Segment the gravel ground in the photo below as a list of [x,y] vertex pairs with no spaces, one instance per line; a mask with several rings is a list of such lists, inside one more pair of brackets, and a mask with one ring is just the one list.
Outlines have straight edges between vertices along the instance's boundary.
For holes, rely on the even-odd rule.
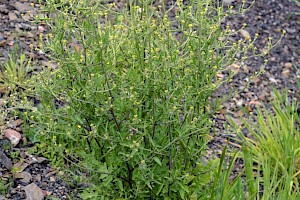
[[[297,86],[300,76],[299,70],[300,64],[300,4],[290,0],[257,0],[251,8],[241,16],[230,17],[224,22],[224,26],[228,25],[235,30],[239,30],[243,23],[247,24],[246,29],[229,39],[235,41],[247,34],[253,38],[257,32],[260,36],[255,45],[261,51],[270,36],[276,42],[281,36],[282,30],[286,30],[286,34],[278,45],[264,58],[254,58],[239,64],[240,69],[231,83],[221,86],[213,98],[226,96],[230,98],[222,103],[222,108],[214,119],[216,123],[212,141],[209,145],[208,154],[220,153],[223,144],[233,144],[230,137],[236,137],[235,133],[228,133],[226,126],[227,116],[231,115],[236,123],[241,123],[241,118],[249,116],[250,113],[255,111],[255,107],[259,105],[269,106],[273,98],[271,92],[272,87],[288,91],[289,98],[297,100],[299,93]],[[77,195],[68,197],[72,189],[59,178],[64,173],[56,169],[52,168],[46,158],[33,156],[28,152],[28,148],[33,145],[28,142],[25,146],[26,140],[22,133],[22,121],[11,115],[7,114],[10,108],[5,102],[8,95],[4,88],[0,88],[0,119],[0,129],[3,130],[0,136],[0,183],[12,184],[8,191],[1,191],[0,185],[0,199],[24,199],[29,195],[36,195],[34,199],[50,199],[54,197],[60,199],[75,199]],[[8,54],[15,45],[19,46],[18,53],[23,53],[29,58],[33,58],[36,62],[36,69],[41,69],[42,65],[51,66],[43,52],[35,51],[35,47],[38,47],[39,35],[47,32],[47,27],[43,24],[36,25],[32,23],[30,14],[37,15],[39,6],[32,0],[0,0],[0,63],[8,59]],[[7,137],[11,135],[21,139],[19,144],[13,147]],[[266,73],[254,79],[249,78],[253,73],[264,68]],[[241,4],[241,0],[224,0],[234,6]],[[18,168],[19,172],[13,177],[11,170],[13,166]],[[268,63],[264,65],[264,59],[269,59]],[[246,89],[242,90],[246,84],[250,84]],[[119,1],[119,6],[122,7],[122,1]],[[226,77],[226,73],[219,75]],[[239,164],[237,168],[243,165]]]

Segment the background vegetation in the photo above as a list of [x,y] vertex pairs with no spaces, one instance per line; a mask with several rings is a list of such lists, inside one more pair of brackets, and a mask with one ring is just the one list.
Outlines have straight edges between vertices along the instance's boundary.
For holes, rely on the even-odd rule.
[[[226,11],[209,0],[191,1],[185,6],[182,1],[177,1],[176,7],[168,8],[164,4],[153,6],[151,1],[131,2],[123,8],[119,8],[114,4],[101,3],[100,1],[60,1],[44,1],[44,15],[38,17],[49,24],[51,32],[45,36],[42,50],[50,55],[52,61],[59,66],[55,69],[45,68],[42,72],[30,78],[30,94],[34,93],[35,101],[39,101],[37,110],[31,109],[34,103],[25,105],[29,110],[20,114],[26,119],[26,134],[35,145],[32,149],[33,153],[46,155],[56,167],[68,166],[66,171],[75,187],[83,181],[91,184],[81,192],[81,198],[86,199],[299,199],[299,193],[299,134],[299,118],[294,105],[285,104],[286,110],[282,109],[283,101],[275,101],[275,116],[267,111],[258,113],[258,126],[251,123],[246,127],[254,137],[249,139],[240,134],[243,144],[243,151],[235,153],[227,163],[226,147],[219,159],[211,159],[206,163],[202,159],[210,139],[209,133],[213,124],[210,118],[218,108],[217,104],[209,101],[209,97],[223,82],[230,81],[235,72],[231,71],[226,79],[217,79],[217,73],[227,69],[232,64],[246,59],[249,51],[255,52],[254,41],[246,37],[236,43],[229,43],[228,38],[232,33],[228,27],[221,29],[220,25],[226,16],[233,14],[230,8]],[[232,180],[228,180],[238,157],[243,159],[245,170]],[[11,60],[4,68],[13,75],[27,81],[26,71],[12,69]],[[19,86],[8,77],[2,76],[3,84],[11,84],[13,89]],[[25,67],[20,65],[20,69],[29,69],[30,63]],[[238,132],[242,127],[235,127]],[[272,48],[269,42],[267,49]]]

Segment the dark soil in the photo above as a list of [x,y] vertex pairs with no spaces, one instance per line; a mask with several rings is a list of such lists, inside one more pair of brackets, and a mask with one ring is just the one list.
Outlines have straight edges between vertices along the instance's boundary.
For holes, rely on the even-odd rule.
[[[258,0],[244,15],[231,17],[226,19],[224,26],[228,25],[235,30],[239,30],[244,22],[248,26],[244,29],[253,38],[257,32],[260,36],[255,44],[258,50],[262,51],[270,36],[276,42],[281,38],[282,30],[286,30],[286,34],[275,48],[264,58],[258,57],[249,59],[244,63],[238,63],[240,69],[230,84],[225,84],[214,94],[214,98],[227,96],[228,99],[222,103],[222,107],[214,119],[216,123],[214,132],[212,133],[213,139],[209,144],[208,154],[220,153],[224,145],[229,144],[238,147],[231,139],[237,137],[236,133],[228,132],[226,125],[228,115],[232,116],[236,123],[242,123],[241,118],[249,116],[250,113],[255,112],[255,107],[262,105],[269,106],[273,98],[272,87],[287,91],[290,99],[298,100],[299,92],[300,64],[300,4],[290,0]],[[34,193],[40,199],[44,198],[73,199],[77,196],[68,197],[75,192],[59,178],[63,173],[58,169],[54,169],[45,158],[31,155],[29,149],[32,145],[24,136],[22,130],[22,121],[18,120],[16,116],[7,113],[10,108],[6,101],[9,96],[8,91],[4,88],[0,88],[0,119],[0,129],[3,130],[0,139],[0,199],[25,199],[27,194]],[[8,58],[8,54],[15,46],[19,47],[17,52],[26,54],[27,58],[34,59],[37,70],[43,65],[51,67],[52,63],[48,62],[47,57],[44,52],[34,50],[39,44],[39,35],[47,33],[47,27],[43,24],[33,24],[31,15],[38,15],[39,5],[33,0],[0,0],[0,64]],[[14,148],[4,134],[4,130],[15,131],[10,133],[20,133],[22,139]],[[251,78],[254,72],[259,72],[262,68],[266,71],[262,76]],[[235,41],[242,37],[244,33],[239,32],[230,39]],[[236,0],[231,4],[236,7],[243,2],[240,0]],[[13,166],[19,166],[18,173],[12,174]],[[265,59],[269,60],[268,64],[264,64]],[[249,84],[249,88],[243,88]],[[3,187],[3,183],[8,186]],[[39,195],[36,191],[40,191]]]

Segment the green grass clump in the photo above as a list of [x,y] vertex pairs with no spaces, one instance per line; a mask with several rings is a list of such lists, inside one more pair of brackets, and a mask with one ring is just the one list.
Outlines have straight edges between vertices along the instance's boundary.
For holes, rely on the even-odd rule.
[[[26,132],[31,141],[35,142],[37,152],[42,153],[59,166],[67,164],[73,168],[72,174],[80,181],[87,181],[93,184],[81,194],[83,199],[187,199],[210,198],[211,194],[208,189],[212,182],[218,163],[212,160],[207,163],[202,163],[202,156],[206,147],[212,122],[209,118],[214,111],[206,108],[217,106],[210,103],[209,98],[222,82],[230,80],[235,72],[229,71],[228,79],[217,79],[216,75],[234,62],[246,59],[247,51],[253,47],[253,41],[247,38],[231,45],[227,39],[231,33],[229,29],[221,30],[220,24],[231,11],[225,13],[220,5],[216,7],[211,0],[193,1],[186,7],[182,1],[177,1],[176,5],[167,10],[165,5],[152,6],[152,1],[141,1],[137,4],[131,2],[123,8],[116,8],[115,4],[103,4],[99,1],[46,1],[44,9],[47,13],[51,13],[52,19],[46,19],[52,32],[45,37],[46,42],[44,51],[49,53],[53,62],[58,62],[58,69],[45,69],[36,79],[40,82],[34,87],[40,102],[37,112],[29,113],[27,121],[30,125]],[[169,17],[175,8],[174,17]]]
[[297,112],[297,105],[294,101],[290,102],[277,92],[275,92],[275,101],[274,99],[272,110],[260,109],[258,111],[256,122],[249,122],[245,123],[247,129],[251,135],[251,137],[245,137],[241,132],[240,135],[243,139],[243,148],[242,157],[244,161],[246,176],[246,182],[247,190],[251,199],[300,199],[300,187],[299,183],[300,175],[300,131],[299,127],[300,121],[299,115]]
[[30,90],[30,89],[33,85],[30,80],[30,73],[33,69],[31,64],[31,60],[26,58],[26,55],[24,54],[17,55],[17,51],[15,48],[14,51],[10,52],[8,60],[4,63],[0,63],[0,88],[8,94],[13,94],[22,91],[26,90]]

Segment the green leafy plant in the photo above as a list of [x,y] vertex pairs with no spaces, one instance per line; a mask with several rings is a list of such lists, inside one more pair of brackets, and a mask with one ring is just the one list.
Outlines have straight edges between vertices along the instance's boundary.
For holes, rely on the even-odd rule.
[[212,123],[210,116],[215,111],[206,109],[210,106],[209,98],[218,86],[231,78],[235,72],[229,71],[228,79],[217,79],[217,73],[238,60],[237,56],[242,55],[240,62],[246,59],[248,50],[252,50],[254,41],[247,38],[231,45],[227,40],[231,33],[229,29],[221,30],[220,23],[231,11],[231,7],[226,14],[221,6],[216,7],[211,0],[193,1],[186,7],[181,0],[168,10],[164,4],[153,6],[151,1],[144,0],[136,4],[132,1],[122,8],[117,8],[115,4],[103,4],[99,1],[47,1],[44,10],[54,16],[48,24],[53,34],[48,34],[46,38],[45,51],[50,52],[51,59],[59,64],[59,69],[46,69],[35,78],[40,82],[34,87],[40,101],[37,112],[28,113],[26,122],[31,126],[25,131],[30,139],[36,143],[35,150],[50,158],[57,165],[68,164],[93,184],[81,194],[83,199],[113,199],[117,198],[152,199],[190,199],[207,198],[211,193],[202,193],[212,181],[217,168],[217,160],[212,160],[204,165],[201,159],[205,149]]

